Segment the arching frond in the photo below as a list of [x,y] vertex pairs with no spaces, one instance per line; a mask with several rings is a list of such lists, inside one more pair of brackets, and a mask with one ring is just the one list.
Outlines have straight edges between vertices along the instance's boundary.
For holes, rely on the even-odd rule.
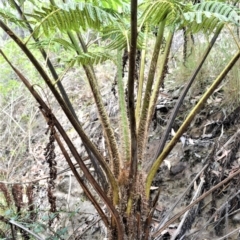
[[76,56],[68,62],[71,62],[72,65],[76,64],[81,65],[93,65],[101,63],[107,60],[110,60],[114,61],[114,57],[104,48],[102,48],[94,46],[94,48],[92,47],[89,49],[87,53],[82,52],[82,53]]
[[105,9],[109,9],[120,12],[124,9],[121,8],[129,7],[129,3],[128,0],[100,0],[102,1],[96,0],[92,0],[87,2],[92,2],[94,5],[105,8]]
[[[117,24],[104,28],[103,33],[103,39],[107,38],[111,41],[107,46],[107,48],[113,50],[118,49],[120,50],[125,48],[129,49],[130,35],[130,26],[122,24]],[[137,47],[140,48],[144,48],[144,37],[142,32],[139,32],[137,42]]]
[[141,21],[141,25],[142,25],[147,21],[154,25],[158,25],[159,23],[167,18],[168,18],[172,25],[175,22],[179,15],[183,10],[185,6],[184,4],[178,1],[174,0],[156,0],[154,1],[148,1],[148,2],[141,5],[139,7],[144,9],[144,11],[140,19]]
[[51,41],[58,43],[63,47],[64,47],[64,49],[68,50],[72,50],[76,51],[76,50],[73,44],[70,42],[62,38],[55,38]]
[[25,27],[25,24],[23,20],[19,19],[15,16],[16,15],[10,12],[10,11],[5,8],[6,9],[1,8],[0,11],[0,18],[4,19],[5,20],[15,24],[22,27]]
[[33,49],[45,47],[47,48],[51,47],[52,51],[59,51],[59,45],[66,50],[73,52],[70,55],[75,57],[65,59],[61,59],[64,61],[62,62],[66,62],[72,66],[76,64],[81,65],[93,65],[101,63],[107,60],[115,61],[115,58],[110,54],[109,49],[110,48],[105,48],[94,45],[89,48],[87,53],[81,52],[78,56],[74,56],[77,50],[72,43],[62,38],[54,38],[52,39],[47,39],[36,42],[38,43],[33,43],[29,44]]
[[193,7],[193,11],[187,12],[183,14],[184,19],[184,23],[182,24],[186,25],[191,32],[197,32],[201,30],[205,32],[210,31],[208,32],[212,32],[219,24],[224,23],[232,23],[238,25],[239,25],[238,21],[240,20],[239,14],[239,10],[232,6],[221,2],[211,1],[206,1],[208,2],[204,2],[194,5]]
[[41,11],[35,11],[34,14],[27,14],[31,17],[40,24],[34,28],[37,29],[41,27],[46,35],[49,35],[49,32],[56,29],[56,28],[63,32],[66,32],[70,30],[78,31],[82,28],[84,30],[88,28],[99,29],[104,26],[107,25],[114,20],[113,16],[107,12],[100,8],[90,4],[84,2],[76,3],[72,1],[62,5],[57,6],[43,7]]
[[61,47],[62,47],[66,50],[72,50],[72,53],[75,53],[76,51],[76,50],[73,44],[70,42],[62,38],[57,38],[49,39],[45,38],[44,40],[38,40],[37,42],[33,42],[29,43],[29,47],[32,49],[40,49],[45,48],[49,49],[50,48],[53,52],[60,48]]
[[[31,4],[36,4],[36,0],[19,0],[16,2],[20,5],[18,6],[23,6],[24,3],[27,2],[27,1],[33,3]],[[13,0],[10,0],[6,1],[11,7],[15,9],[15,1]],[[3,2],[4,4],[4,1]]]

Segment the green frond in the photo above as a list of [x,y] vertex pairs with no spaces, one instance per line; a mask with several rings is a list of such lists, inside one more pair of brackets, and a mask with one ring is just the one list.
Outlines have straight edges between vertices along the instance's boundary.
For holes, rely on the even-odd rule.
[[51,48],[52,51],[55,51],[60,48],[60,46],[64,48],[66,50],[73,50],[72,53],[75,53],[76,51],[76,50],[73,44],[62,38],[52,38],[54,39],[50,39],[38,40],[37,42],[33,42],[29,44],[29,45],[31,49],[38,49],[47,48],[47,49]]
[[88,0],[89,4],[90,2],[94,5],[102,8],[111,10],[119,12],[124,12],[122,8],[129,7],[129,1],[127,0],[100,0],[102,1],[96,0]]
[[[99,1],[97,2],[101,2],[102,6],[105,8],[107,8],[117,10],[123,5],[123,1],[115,0],[101,0],[103,1]],[[125,2],[127,2],[126,0]]]
[[107,37],[112,40],[111,41],[107,46],[109,49],[121,49],[128,48],[129,50],[129,43],[130,39],[129,37],[130,32],[128,29],[122,28],[118,25],[119,26],[115,25],[116,26],[111,26],[107,28],[104,29],[103,34],[103,39],[107,38]]
[[19,19],[13,14],[8,10],[5,8],[1,8],[0,11],[0,18],[5,19],[3,20],[8,21],[22,27],[25,27],[25,22],[23,20]]
[[238,21],[240,20],[239,13],[239,11],[234,7],[225,3],[213,1],[206,1],[208,2],[204,2],[194,5],[192,11],[184,13],[183,15],[184,19],[183,25],[187,26],[189,30],[189,31],[194,32],[202,31],[207,32],[212,32],[219,24],[226,23],[232,23],[238,25],[239,25]]
[[15,8],[15,4],[14,4],[13,0],[11,0],[4,2],[3,0],[5,7],[6,5],[7,2],[11,8]]
[[178,1],[174,0],[156,0],[154,1],[148,1],[148,2],[141,5],[140,4],[140,8],[144,7],[144,11],[140,19],[142,25],[147,21],[154,25],[158,25],[161,22],[167,18],[170,20],[169,22],[173,20],[174,21],[170,23],[173,24],[179,16],[179,15],[182,11],[182,10],[185,6],[184,4]]
[[104,48],[102,48],[94,46],[94,47],[89,48],[87,53],[82,52],[82,53],[74,57],[70,62],[72,62],[72,64],[85,65],[93,65],[101,63],[107,60],[111,60],[114,61],[114,60],[111,54]]
[[51,41],[58,43],[63,47],[65,48],[63,49],[70,50],[75,50],[75,46],[74,48],[73,44],[62,38],[56,38]]
[[[115,49],[121,50],[125,48],[129,49],[130,35],[130,26],[126,24],[116,24],[108,27],[104,28],[103,33],[103,39],[108,39],[111,41],[107,46],[107,48],[113,50],[117,50]],[[141,49],[145,47],[144,38],[144,34],[141,32],[138,33],[137,46],[140,50]]]
[[[36,5],[36,2],[40,2],[36,0],[17,0],[19,1],[15,1],[17,2],[19,6],[24,6],[22,5],[26,2],[30,2],[34,5]],[[15,9],[15,5],[14,0],[10,0],[6,1],[11,7]]]
[[38,42],[33,42],[29,43],[29,48],[32,49],[40,49],[46,47],[48,47],[50,43],[50,40],[46,39],[44,40],[38,40]]
[[40,22],[36,28],[42,28],[44,33],[48,35],[50,31],[58,29],[63,32],[66,32],[70,30],[78,31],[83,28],[84,30],[88,28],[99,29],[103,26],[107,25],[114,20],[112,15],[100,8],[85,2],[76,3],[71,1],[70,3],[66,3],[58,6],[42,7],[41,11],[34,11],[34,14],[28,14],[28,16],[32,17],[37,23]]

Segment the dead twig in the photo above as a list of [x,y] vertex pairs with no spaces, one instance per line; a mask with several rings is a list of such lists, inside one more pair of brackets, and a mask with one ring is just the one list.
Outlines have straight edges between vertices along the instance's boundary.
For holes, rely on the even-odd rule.
[[[177,230],[176,230],[171,238],[171,240],[177,239],[176,238],[180,232],[183,225],[187,219],[187,218],[189,214],[190,210],[189,210],[186,212],[185,213],[182,219],[180,224],[178,226]],[[203,176],[199,179],[201,179],[200,183],[196,192],[192,199],[191,203],[195,201],[198,196],[199,196],[203,186],[204,182],[204,178]]]
[[165,228],[166,228],[181,216],[187,211],[193,207],[194,205],[198,203],[202,200],[207,196],[220,187],[228,182],[239,174],[240,174],[240,169],[234,173],[227,178],[222,181],[203,194],[197,199],[192,203],[187,206],[187,207],[177,214],[164,224],[163,228],[162,226],[158,231],[156,231],[153,235],[154,238],[158,237]]
[[[202,230],[206,229],[210,224],[214,224],[216,222],[212,222],[219,213],[225,208],[226,204],[227,204],[234,198],[239,194],[240,194],[240,190],[238,191],[225,202],[220,206],[210,218],[202,228],[188,235],[188,237],[189,237],[197,233],[197,232],[201,235]],[[232,215],[235,214],[240,211],[240,209],[237,210],[229,214],[230,217]],[[219,219],[218,220],[219,222]]]
[[[87,228],[83,230],[83,232],[75,239],[81,239],[81,238],[83,235],[84,234],[93,226],[102,219],[100,218],[97,219],[91,224],[87,227],[85,227]],[[77,229],[76,231],[75,229],[75,232],[72,234],[76,234]],[[67,238],[70,239],[70,238],[71,237]]]
[[217,240],[222,240],[227,238],[225,237],[228,237],[238,231],[240,232],[240,227],[234,230],[222,237]]
[[207,163],[202,169],[195,177],[188,186],[186,190],[180,195],[178,199],[173,206],[169,210],[164,218],[159,225],[158,229],[157,230],[164,226],[164,225],[168,220],[170,215],[173,211],[174,209],[177,205],[183,198],[187,193],[194,183],[205,169],[209,166],[208,165]]
[[18,226],[16,227],[20,228],[29,233],[37,239],[42,240],[44,240],[42,238],[27,228],[25,227],[21,224],[11,219],[10,221],[9,219],[9,223],[11,223],[13,225]]

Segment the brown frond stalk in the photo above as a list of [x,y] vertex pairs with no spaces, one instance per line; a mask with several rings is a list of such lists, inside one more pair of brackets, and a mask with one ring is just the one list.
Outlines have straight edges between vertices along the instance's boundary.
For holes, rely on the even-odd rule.
[[[57,163],[55,159],[56,155],[54,151],[55,147],[54,143],[55,141],[55,134],[56,132],[54,127],[55,123],[54,122],[54,117],[50,110],[49,112],[43,112],[44,115],[49,126],[46,135],[49,129],[50,130],[49,141],[45,149],[45,153],[44,154],[50,170],[49,172],[50,178],[48,182],[48,200],[50,204],[50,212],[52,213],[56,213],[56,198],[53,193],[53,191],[55,188],[55,183],[54,181],[57,177],[57,169],[56,167]],[[49,226],[51,226],[54,220],[54,218],[50,218],[49,222]],[[57,218],[60,215],[56,215]],[[40,109],[41,111],[41,106]]]
[[19,184],[14,184],[12,187],[12,193],[15,205],[17,209],[18,214],[20,212],[23,205],[23,186]]
[[138,1],[136,0],[131,0],[131,40],[130,44],[129,63],[128,87],[128,105],[129,117],[130,127],[131,149],[131,159],[129,179],[130,182],[129,186],[128,205],[127,209],[127,213],[130,214],[133,202],[133,193],[135,186],[137,174],[137,166],[138,162],[137,153],[138,146],[136,128],[135,108],[134,97],[134,87],[135,77],[136,59],[137,39],[138,35],[137,28],[137,17]]
[[[100,91],[99,92],[98,82],[94,71],[92,65],[89,66],[83,65],[83,68],[87,77],[95,102],[95,103],[97,107],[103,130],[107,144],[108,151],[110,158],[111,164],[113,171],[115,177],[118,177],[121,163],[120,162],[121,160],[116,140],[113,129],[112,129],[109,118],[104,105]],[[77,55],[80,55],[82,51],[81,50],[77,41],[74,35],[71,31],[67,31],[68,35],[73,45],[75,46]],[[80,34],[77,34],[84,52],[87,52],[87,48]]]
[[30,219],[33,220],[35,219],[36,214],[34,212],[35,208],[34,204],[33,191],[33,186],[34,185],[30,184],[28,185],[27,185],[26,189],[26,193],[28,200],[28,209],[30,213]]
[[12,202],[10,194],[5,184],[4,183],[0,183],[0,190],[3,194],[5,198],[7,205],[8,206],[10,206]]

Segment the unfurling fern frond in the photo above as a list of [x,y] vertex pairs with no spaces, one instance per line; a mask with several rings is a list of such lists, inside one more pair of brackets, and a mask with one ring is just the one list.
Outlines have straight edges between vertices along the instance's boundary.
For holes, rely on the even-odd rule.
[[50,31],[58,29],[63,32],[66,32],[70,30],[78,31],[83,28],[84,30],[88,28],[99,29],[113,21],[113,16],[107,12],[102,9],[90,4],[82,2],[79,3],[71,2],[70,3],[57,6],[43,7],[41,11],[35,11],[34,14],[27,15],[33,18],[40,23],[36,28],[42,28],[45,34],[48,35]]
[[234,7],[221,2],[211,1],[207,1],[209,2],[204,2],[194,5],[193,10],[194,11],[184,13],[183,15],[184,17],[184,21],[183,25],[186,25],[191,32],[197,32],[201,30],[205,32],[212,32],[219,24],[226,23],[232,23],[238,25],[239,25],[238,21],[240,20],[239,14],[239,10],[238,10]]

